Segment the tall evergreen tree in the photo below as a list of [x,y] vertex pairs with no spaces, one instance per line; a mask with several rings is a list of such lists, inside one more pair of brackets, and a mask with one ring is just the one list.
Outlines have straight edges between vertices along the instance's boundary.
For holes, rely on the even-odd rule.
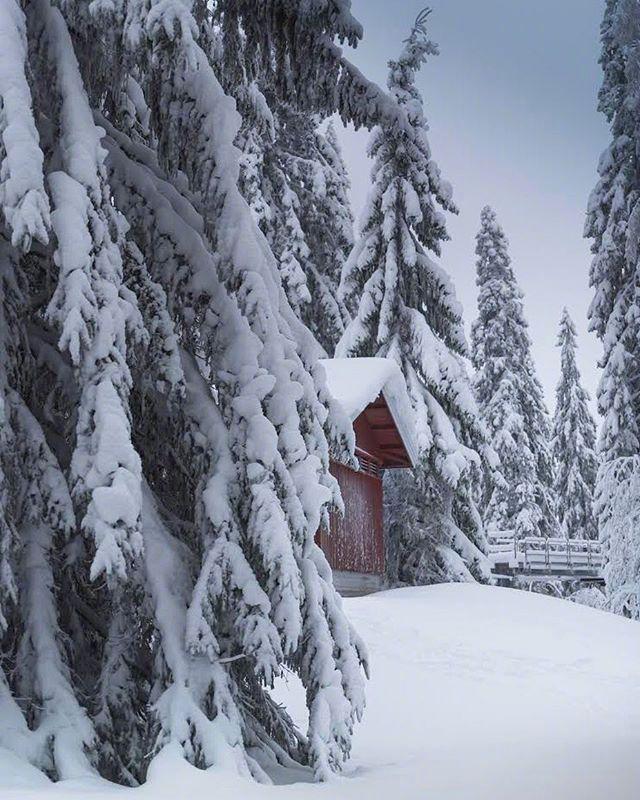
[[553,427],[552,452],[556,466],[555,491],[558,507],[558,518],[563,535],[571,539],[595,539],[599,536],[593,508],[593,493],[597,469],[597,460],[595,452],[596,428],[588,406],[589,396],[582,386],[576,359],[576,329],[566,307],[561,316],[558,345],[561,349],[561,375],[556,392],[556,404]]
[[489,571],[483,527],[473,499],[473,489],[485,452],[484,430],[477,411],[465,365],[467,350],[460,307],[448,275],[428,254],[440,255],[441,243],[448,238],[442,211],[456,212],[450,185],[443,179],[430,151],[422,100],[415,84],[417,73],[429,54],[437,54],[437,47],[427,37],[424,14],[419,17],[397,60],[391,61],[388,82],[390,94],[406,112],[411,124],[405,128],[378,127],[373,131],[368,150],[374,161],[373,181],[358,239],[342,274],[341,297],[355,315],[338,345],[338,356],[386,356],[397,361],[405,377],[415,413],[416,430],[422,461],[415,478],[398,478],[402,488],[393,493],[399,501],[391,511],[392,523],[401,540],[400,577],[414,583],[446,579],[489,579]]
[[[243,32],[254,78],[298,110],[327,117],[337,112],[356,124],[406,126],[406,113],[346,61],[334,39],[356,44],[362,31],[344,3],[337,5],[222,0],[214,7],[204,0],[49,1],[6,0],[0,4],[0,680],[0,742],[57,779],[96,773],[130,784],[144,780],[150,758],[162,749],[202,767],[214,765],[267,781],[266,762],[310,764],[318,780],[326,778],[348,757],[353,726],[362,713],[364,648],[346,618],[314,534],[340,496],[329,470],[329,447],[345,448],[353,436],[349,424],[330,403],[315,364],[322,351],[287,301],[275,257],[238,189],[239,153],[233,145],[241,120],[218,78],[221,61],[214,57],[220,11],[227,29]],[[285,667],[297,673],[305,688],[309,714],[308,736],[301,735],[268,690]],[[221,38],[221,48],[233,48],[233,38]]]
[[635,0],[607,0],[601,30],[603,82],[599,94],[599,108],[610,124],[611,142],[601,156],[598,167],[599,179],[589,199],[585,236],[591,239],[593,256],[589,278],[594,294],[589,311],[590,325],[603,342],[602,374],[598,392],[598,404],[603,420],[599,441],[600,466],[596,483],[595,500],[600,536],[608,565],[605,570],[609,598],[618,610],[625,609],[625,613],[640,614],[640,558],[629,556],[628,524],[619,513],[619,500],[629,486],[639,484],[635,477],[640,451],[640,399],[638,374],[640,304],[638,266],[640,230],[640,11]]
[[527,324],[523,310],[523,295],[517,284],[508,252],[508,241],[492,209],[486,206],[481,213],[481,227],[476,239],[478,302],[478,316],[472,328],[472,355],[476,373],[475,390],[482,416],[489,430],[491,444],[500,459],[499,475],[485,482],[485,522],[489,529],[496,531],[513,531],[516,537],[553,535],[557,530],[553,492],[553,463],[550,446],[550,426],[540,383],[535,373]]

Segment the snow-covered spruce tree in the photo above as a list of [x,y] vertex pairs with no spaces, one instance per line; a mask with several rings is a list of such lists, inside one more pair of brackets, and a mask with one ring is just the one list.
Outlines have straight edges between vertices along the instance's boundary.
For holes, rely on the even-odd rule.
[[406,111],[411,124],[407,130],[393,130],[383,125],[374,130],[368,150],[374,160],[373,183],[357,241],[342,274],[341,297],[355,315],[336,349],[339,356],[384,356],[397,360],[405,377],[415,413],[415,424],[422,461],[414,476],[399,476],[395,487],[390,485],[390,524],[394,537],[400,540],[399,575],[402,580],[420,583],[444,580],[489,580],[489,571],[483,527],[473,499],[473,491],[485,454],[485,435],[471,391],[465,360],[467,352],[461,310],[448,275],[430,258],[429,251],[439,256],[441,242],[448,238],[441,208],[455,213],[450,185],[443,180],[431,154],[421,99],[415,84],[416,74],[428,55],[437,53],[437,47],[427,38],[424,14],[419,17],[397,60],[390,62],[389,92]]
[[541,386],[535,372],[527,323],[524,317],[522,293],[517,284],[508,252],[508,241],[492,209],[486,206],[481,213],[481,227],[476,239],[478,302],[478,316],[472,327],[472,356],[476,372],[475,385],[476,397],[490,436],[490,442],[500,461],[499,472],[485,481],[484,521],[490,531],[513,531],[516,537],[554,535],[558,531],[553,490],[554,472],[550,441],[550,426]]
[[[205,0],[69,0],[57,7],[48,0],[3,0],[0,11],[0,742],[57,779],[99,773],[123,783],[143,782],[150,758],[160,750],[203,767],[214,765],[266,780],[269,761],[310,764],[318,780],[326,778],[348,757],[353,726],[362,712],[364,648],[345,617],[328,566],[313,537],[332,503],[339,504],[337,485],[329,473],[329,446],[348,448],[353,432],[329,399],[316,363],[321,349],[287,303],[275,259],[237,188],[239,154],[233,144],[241,122],[213,67],[214,11]],[[361,32],[345,3],[339,7],[274,1],[225,3],[279,91],[308,112],[406,128],[406,114],[350,65],[333,42],[336,37],[355,43]],[[299,675],[306,689],[310,729],[303,736],[269,694],[269,686],[285,667]]]
[[580,374],[576,361],[576,329],[566,307],[562,314],[557,345],[561,348],[561,376],[556,391],[556,405],[553,423],[552,454],[554,458],[556,472],[554,485],[557,504],[558,519],[563,535],[572,539],[595,539],[599,536],[593,508],[593,492],[597,469],[597,460],[595,452],[596,428],[588,406],[589,396],[581,384]]
[[[638,247],[640,236],[640,165],[638,157],[640,110],[640,10],[633,0],[607,0],[601,30],[603,82],[599,94],[599,109],[606,117],[611,129],[611,142],[601,156],[598,167],[599,179],[589,199],[585,235],[592,240],[593,257],[589,279],[594,293],[589,311],[590,326],[603,342],[602,370],[597,399],[603,420],[598,443],[599,466],[595,492],[595,506],[605,559],[611,564],[639,565],[637,559],[629,559],[629,541],[622,527],[611,520],[613,514],[619,522],[618,502],[635,469],[640,447],[638,392],[638,328],[640,301],[638,290]],[[629,576],[619,569],[606,567],[608,599],[619,609],[620,586],[629,584]]]
[[603,341],[604,351],[601,364],[603,371],[598,393],[598,401],[603,418],[600,445],[603,464],[616,458],[635,455],[639,450],[638,413],[636,398],[637,320],[637,270],[640,215],[640,166],[637,152],[638,136],[640,75],[637,61],[640,14],[636,3],[628,0],[609,0],[606,6],[602,29],[602,52],[600,60],[605,76],[599,95],[599,108],[611,124],[612,142],[602,155],[598,166],[599,180],[589,199],[585,235],[592,240],[593,261],[591,265],[590,280],[594,295],[589,311],[590,326]]

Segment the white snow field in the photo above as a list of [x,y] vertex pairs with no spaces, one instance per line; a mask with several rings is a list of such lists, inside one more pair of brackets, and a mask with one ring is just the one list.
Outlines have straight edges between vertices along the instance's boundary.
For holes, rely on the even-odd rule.
[[[638,800],[640,796],[640,624],[565,601],[505,589],[459,584],[392,591],[345,601],[349,615],[369,645],[372,669],[366,716],[356,733],[353,756],[343,776],[321,786],[302,782],[276,786],[259,785],[215,771],[201,772],[188,765],[167,749],[153,763],[148,783],[140,789],[122,789],[98,780],[52,784],[3,750],[0,754],[0,800],[274,800],[550,800]],[[291,683],[278,687],[278,696],[290,703],[294,714],[301,714],[300,690]],[[306,778],[283,773],[273,777],[283,781]]]

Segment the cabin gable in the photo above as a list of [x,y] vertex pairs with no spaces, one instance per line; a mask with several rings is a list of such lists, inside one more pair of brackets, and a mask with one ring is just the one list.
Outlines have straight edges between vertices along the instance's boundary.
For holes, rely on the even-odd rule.
[[356,456],[362,455],[378,464],[384,469],[403,468],[408,468],[412,466],[411,457],[408,452],[386,400],[381,393],[375,401],[368,405],[353,423],[356,440]]

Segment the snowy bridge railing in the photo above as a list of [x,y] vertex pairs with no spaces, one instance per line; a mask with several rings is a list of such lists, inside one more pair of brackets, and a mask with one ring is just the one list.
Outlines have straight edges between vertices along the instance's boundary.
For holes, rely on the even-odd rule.
[[511,535],[499,535],[490,538],[490,558],[495,574],[525,574],[574,575],[586,577],[599,577],[602,569],[602,556],[600,543],[594,541],[559,538],[527,537],[516,539]]

